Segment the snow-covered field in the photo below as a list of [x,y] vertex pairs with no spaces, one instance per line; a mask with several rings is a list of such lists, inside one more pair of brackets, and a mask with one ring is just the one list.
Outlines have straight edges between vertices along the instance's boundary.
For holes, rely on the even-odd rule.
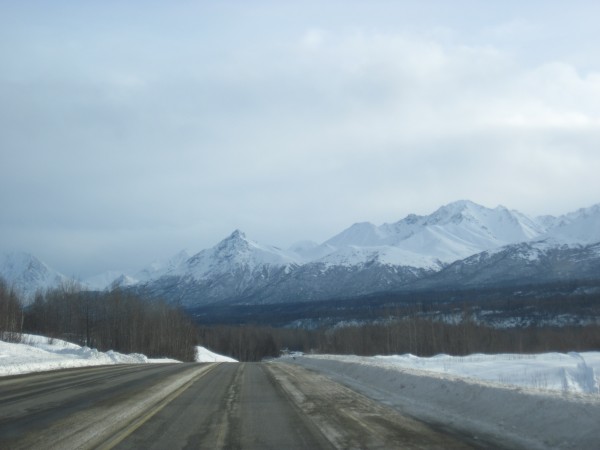
[[[121,364],[172,363],[180,362],[175,360],[166,358],[160,359],[153,359],[141,354],[124,354],[113,351],[102,352],[67,342],[63,340],[34,335],[23,335],[22,343],[12,343],[0,341],[0,376],[12,375],[42,371],[100,365]],[[203,347],[197,347],[196,362],[234,361],[232,359],[213,353]]]
[[444,424],[475,436],[488,437],[501,437],[510,447],[533,449],[560,448],[568,449],[583,448],[600,448],[600,394],[598,390],[600,370],[600,352],[583,353],[526,355],[474,355],[463,357],[438,356],[431,358],[419,358],[411,355],[366,357],[325,355],[297,356],[283,359],[323,373],[371,397],[410,415],[432,423]]

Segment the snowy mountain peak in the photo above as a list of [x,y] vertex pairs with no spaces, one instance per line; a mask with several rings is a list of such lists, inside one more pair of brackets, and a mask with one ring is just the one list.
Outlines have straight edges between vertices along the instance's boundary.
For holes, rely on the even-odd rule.
[[[595,258],[600,252],[600,204],[558,217],[544,216],[534,219],[503,206],[488,208],[467,200],[461,200],[441,207],[429,215],[409,215],[397,222],[377,226],[369,222],[358,222],[318,246],[315,242],[301,242],[286,250],[256,242],[237,229],[214,246],[191,256],[184,250],[165,263],[157,262],[131,277],[121,273],[109,273],[102,280],[104,285],[136,286],[154,295],[170,295],[178,300],[184,299],[191,304],[204,297],[207,302],[264,295],[278,299],[302,297],[306,292],[313,292],[316,297],[352,293],[353,288],[365,293],[370,288],[381,291],[412,279],[449,268],[452,264],[476,255],[485,255],[471,260],[477,262],[484,257],[490,259],[503,252],[529,262],[542,257],[546,247],[554,251],[586,251]],[[52,270],[29,254],[0,255],[0,274],[14,287],[26,287],[32,295],[37,289],[55,286],[65,277]],[[173,288],[180,294],[171,294]]]
[[122,272],[110,270],[105,272],[89,277],[84,280],[84,284],[88,289],[93,290],[101,291],[109,288],[118,280],[125,276]]
[[246,240],[246,234],[242,231],[238,229],[235,229],[227,239],[229,239],[238,240],[236,239]]
[[44,272],[48,270],[48,267],[42,262],[29,253],[23,252],[9,252],[1,255],[0,260],[0,267],[2,270],[2,274],[11,278],[22,273],[25,270],[29,270],[37,272]]
[[363,222],[359,223],[356,223],[341,233],[328,240],[325,244],[335,247],[339,247],[348,245],[369,246],[380,245],[387,235],[378,228],[378,227],[368,222]]
[[493,209],[482,206],[470,201],[463,200],[441,207],[427,219],[427,225],[459,225],[487,236],[493,240],[497,240],[500,244],[511,243],[534,238],[543,233],[545,227],[523,214],[500,205]]
[[572,213],[565,215],[565,217],[569,217],[572,220],[583,218],[594,217],[600,215],[600,204],[596,204],[586,208],[581,208]]
[[239,230],[235,230],[232,234],[210,249],[204,250],[191,257],[182,265],[168,274],[189,275],[198,279],[204,278],[211,274],[229,273],[233,271],[242,270],[251,272],[266,267],[283,267],[298,264],[298,260],[294,257],[293,253],[284,251],[276,247],[260,244],[247,238],[245,234]]
[[458,200],[450,203],[439,208],[438,211],[442,210],[455,211],[473,210],[477,210],[488,209],[483,206],[469,200],[464,199],[462,200]]
[[217,244],[214,248],[217,253],[222,255],[225,257],[229,256],[233,256],[237,253],[242,252],[246,252],[250,251],[251,247],[256,246],[256,244],[249,240],[243,232],[237,229],[227,237]]
[[190,253],[186,250],[181,250],[170,258],[168,260],[166,263],[160,263],[156,266],[156,270],[159,271],[161,270],[165,272],[177,267],[184,263],[191,257]]
[[[378,227],[368,222],[355,224],[324,243],[333,248],[331,252],[324,256],[326,262],[333,261],[337,263],[348,255],[353,255],[349,264],[364,264],[363,255],[372,255],[374,251],[381,255],[378,261],[388,264],[432,268],[440,263],[448,263],[482,251],[536,238],[547,228],[517,211],[512,211],[503,206],[491,209],[468,200],[460,200],[441,207],[428,216],[409,215],[396,223],[382,225]],[[362,247],[369,251],[360,252],[346,249],[349,247]]]
[[451,213],[455,213],[460,212],[467,210],[477,210],[488,209],[483,206],[469,200],[459,200],[447,204],[440,207],[436,212],[442,211],[446,211]]
[[56,287],[63,283],[70,281],[68,277],[52,269],[31,254],[23,252],[12,252],[8,253],[0,254],[0,275],[24,297],[25,301],[31,301],[36,291]]
[[441,207],[428,217],[427,223],[433,225],[453,223],[457,224],[463,221],[470,221],[477,222],[484,216],[494,213],[502,213],[504,210],[499,207],[495,210],[490,209],[467,200],[460,200]]
[[550,219],[547,219],[551,225],[548,229],[546,236],[551,237],[561,242],[569,244],[588,244],[595,243],[600,241],[600,203],[587,208],[582,208],[574,212],[559,217],[550,222]]

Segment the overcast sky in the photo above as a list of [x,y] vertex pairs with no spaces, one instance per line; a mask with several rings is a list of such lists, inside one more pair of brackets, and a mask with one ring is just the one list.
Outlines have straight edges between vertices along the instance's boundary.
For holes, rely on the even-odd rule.
[[600,202],[600,2],[594,1],[273,1],[0,1],[0,250],[28,250],[62,273],[82,278],[109,269],[136,270],[157,258],[166,258],[184,248],[194,252],[211,246],[238,228],[257,241],[285,247],[299,240],[323,241],[356,222],[393,223],[410,213],[429,214],[441,205],[467,198],[488,207],[503,205],[530,215],[561,214]]

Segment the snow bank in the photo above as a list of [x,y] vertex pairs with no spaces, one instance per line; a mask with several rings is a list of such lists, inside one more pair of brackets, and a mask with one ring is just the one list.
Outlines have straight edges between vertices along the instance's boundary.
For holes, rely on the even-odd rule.
[[62,340],[33,335],[23,335],[22,343],[11,343],[0,341],[0,376],[12,375],[42,371],[100,365],[121,364],[132,364],[178,362],[170,359],[150,359],[141,354],[123,354],[112,351],[104,352],[70,343]]
[[196,362],[239,362],[232,358],[215,353],[201,346],[196,346]]
[[444,374],[454,375],[459,377],[511,386],[566,392],[596,394],[600,393],[600,352],[590,352],[580,353],[573,352],[566,354],[557,353],[535,354],[497,354],[493,355],[477,354],[461,357],[443,355],[427,358],[405,355],[365,357],[349,356],[313,356],[320,359],[331,359],[359,364],[392,369],[413,369]]
[[[553,448],[596,448],[600,439],[600,396],[597,390],[596,366],[600,359],[600,353],[531,355],[530,359],[517,355],[474,355],[463,358],[454,358],[444,355],[432,358],[419,358],[409,355],[404,356],[363,358],[348,356],[321,356],[297,357],[288,361],[322,372],[370,397],[427,422],[441,424],[493,441],[500,437],[504,445],[508,442],[510,447],[534,449]],[[535,366],[537,371],[535,377],[518,375],[524,370],[533,370]],[[588,369],[584,370],[574,362],[579,359]],[[562,383],[553,379],[562,370]],[[537,377],[547,376],[541,387]],[[513,378],[507,377],[512,370],[518,374]]]

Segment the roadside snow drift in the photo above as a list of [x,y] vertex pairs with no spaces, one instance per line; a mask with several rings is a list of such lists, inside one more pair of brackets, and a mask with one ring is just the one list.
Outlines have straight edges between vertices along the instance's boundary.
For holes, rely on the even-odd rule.
[[531,354],[476,354],[465,356],[438,355],[430,358],[417,357],[412,355],[401,355],[366,357],[348,356],[314,356],[320,359],[331,359],[394,370],[409,369],[452,375],[468,379],[494,383],[502,385],[565,392],[591,394],[599,394],[600,374],[600,352],[586,352],[580,353],[572,352],[567,354],[559,353]]
[[598,391],[600,352],[578,354],[510,355],[475,355],[461,358],[442,355],[434,358],[418,358],[411,355],[384,357],[331,356],[326,355],[289,358],[285,360],[322,372],[372,398],[429,423],[442,424],[492,441],[500,439],[502,444],[515,448],[539,449],[552,448],[570,449],[579,448],[597,448],[600,441],[600,395]]
[[[142,354],[124,354],[113,351],[101,352],[97,350],[67,342],[63,340],[34,335],[23,334],[22,343],[12,343],[0,341],[0,376],[13,375],[34,372],[99,365],[124,364],[169,363],[180,363],[176,360],[167,358],[156,359],[148,357]],[[196,350],[196,362],[238,362],[233,359],[210,351],[204,347],[198,346]]]
[[23,335],[22,343],[11,343],[0,341],[0,376],[13,375],[33,372],[98,365],[160,363],[179,362],[171,359],[151,359],[141,354],[123,354],[113,351],[103,352],[74,344],[59,339],[55,339],[34,335]]
[[201,346],[196,346],[196,361],[199,362],[239,362],[232,358],[215,353]]

